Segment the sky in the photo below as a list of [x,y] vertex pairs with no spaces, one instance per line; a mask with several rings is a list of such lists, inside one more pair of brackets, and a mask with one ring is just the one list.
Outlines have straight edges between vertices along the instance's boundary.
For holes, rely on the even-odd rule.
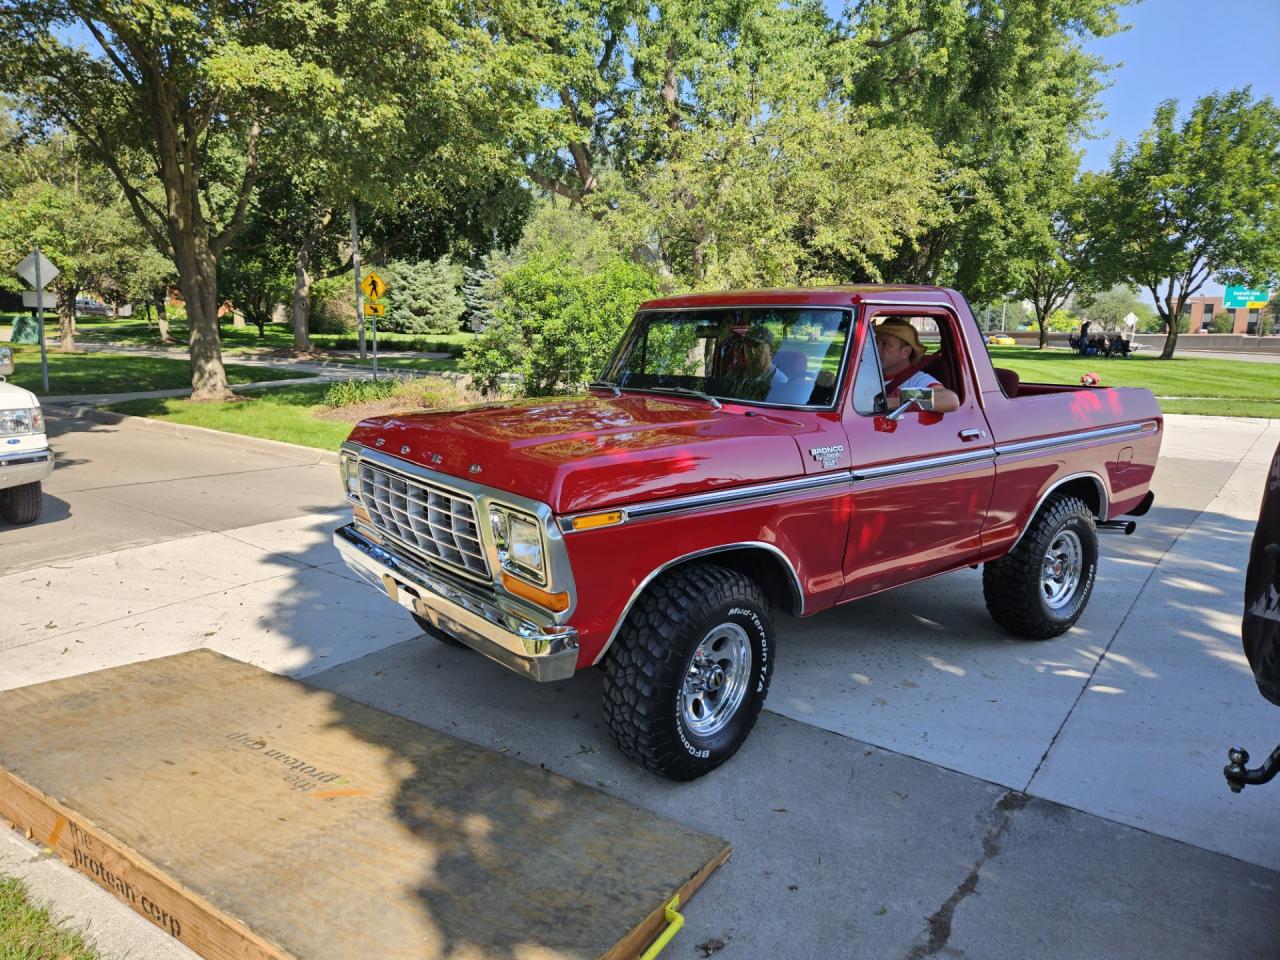
[[1097,170],[1107,167],[1116,139],[1134,140],[1151,123],[1157,103],[1169,98],[1178,99],[1181,110],[1187,110],[1195,99],[1210,92],[1252,85],[1255,98],[1267,94],[1280,103],[1280,0],[1220,0],[1210,5],[1201,0],[1149,0],[1121,10],[1122,19],[1132,26],[1127,32],[1088,43],[1087,49],[1120,66],[1109,74],[1111,85],[1100,97],[1107,116],[1094,126],[1101,138],[1085,143],[1084,169]]
[[[1118,66],[1107,75],[1111,85],[1100,96],[1106,115],[1094,125],[1098,139],[1087,141],[1082,166],[1088,170],[1106,169],[1117,139],[1132,142],[1150,125],[1157,105],[1169,97],[1179,101],[1180,112],[1188,110],[1195,99],[1208,93],[1251,85],[1255,99],[1267,95],[1280,103],[1280,56],[1276,56],[1280,33],[1280,0],[1219,0],[1211,6],[1200,0],[1148,0],[1120,11],[1124,21],[1132,25],[1128,31],[1092,42],[1085,48]],[[1198,293],[1207,296],[1221,296],[1223,287],[1210,279]],[[1151,302],[1150,294],[1141,290],[1142,300]]]

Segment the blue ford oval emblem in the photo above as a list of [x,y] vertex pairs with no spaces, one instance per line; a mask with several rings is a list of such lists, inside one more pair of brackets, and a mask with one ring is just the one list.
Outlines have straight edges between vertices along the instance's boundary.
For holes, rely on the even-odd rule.
[[15,445],[21,442],[19,438],[8,439],[6,442],[9,445]]

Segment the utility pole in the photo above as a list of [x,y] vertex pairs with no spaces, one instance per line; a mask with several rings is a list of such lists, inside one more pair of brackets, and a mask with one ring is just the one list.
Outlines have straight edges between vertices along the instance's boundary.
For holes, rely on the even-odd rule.
[[366,358],[366,346],[365,323],[363,307],[363,292],[361,288],[361,262],[355,199],[351,197],[349,208],[352,250],[352,258],[354,269],[354,278],[358,327],[359,349],[359,356],[362,360]]
[[[49,392],[48,369],[45,336],[45,328],[43,298],[44,298],[41,274],[41,256],[39,244],[34,244],[34,264],[38,327],[41,358],[43,393],[47,396]],[[66,349],[66,344],[62,344],[62,349]]]

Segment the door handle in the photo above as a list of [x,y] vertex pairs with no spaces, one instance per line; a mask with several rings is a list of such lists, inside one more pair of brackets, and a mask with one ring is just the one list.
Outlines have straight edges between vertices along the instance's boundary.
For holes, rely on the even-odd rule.
[[959,439],[966,442],[981,439],[986,436],[985,431],[978,429],[966,429],[958,432]]

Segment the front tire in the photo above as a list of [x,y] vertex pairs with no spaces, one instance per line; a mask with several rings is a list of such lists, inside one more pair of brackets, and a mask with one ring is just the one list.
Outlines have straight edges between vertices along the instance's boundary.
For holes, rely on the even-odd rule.
[[413,618],[424,634],[446,645],[459,648],[470,649],[466,644],[444,631],[437,628],[428,620],[416,614],[411,614]]
[[33,522],[40,516],[43,500],[41,482],[37,481],[13,487],[5,491],[0,491],[0,516],[11,524],[24,524]]
[[1096,577],[1098,554],[1097,532],[1092,512],[1080,498],[1065,495],[1050,499],[1032,521],[1014,550],[999,560],[987,563],[983,571],[984,598],[992,618],[1010,633],[1027,639],[1044,640],[1064,634],[1081,616],[1088,602]]
[[624,755],[659,775],[681,782],[696,779],[724,763],[738,750],[754,726],[768,692],[774,664],[773,633],[767,601],[755,582],[738,572],[708,563],[683,568],[658,579],[635,604],[604,661],[603,704],[608,730]]

